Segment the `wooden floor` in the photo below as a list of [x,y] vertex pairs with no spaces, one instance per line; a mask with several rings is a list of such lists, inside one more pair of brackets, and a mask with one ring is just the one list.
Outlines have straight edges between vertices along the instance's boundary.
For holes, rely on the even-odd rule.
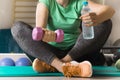
[[85,78],[72,78],[58,77],[0,77],[0,80],[120,80],[120,77],[99,77]]

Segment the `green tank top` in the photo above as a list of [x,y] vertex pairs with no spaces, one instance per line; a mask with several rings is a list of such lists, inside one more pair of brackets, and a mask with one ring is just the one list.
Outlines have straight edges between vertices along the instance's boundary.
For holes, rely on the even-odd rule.
[[81,11],[83,4],[82,6],[83,1],[87,1],[85,0],[69,0],[69,4],[65,7],[63,7],[59,4],[55,1],[57,0],[39,0],[39,2],[41,2],[45,4],[49,11],[49,16],[48,20],[47,29],[54,31],[58,29],[62,29],[64,32],[64,39],[63,41],[58,43],[56,42],[49,42],[49,44],[62,50],[64,50],[68,49],[75,44],[77,39],[81,32],[79,26],[80,28],[80,21],[79,17],[81,16]]

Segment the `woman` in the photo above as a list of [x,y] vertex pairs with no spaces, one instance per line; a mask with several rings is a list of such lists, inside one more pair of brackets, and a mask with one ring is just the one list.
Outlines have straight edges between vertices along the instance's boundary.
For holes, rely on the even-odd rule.
[[[113,15],[114,13],[114,9],[109,6],[98,4],[90,0],[88,0],[88,5],[92,11],[91,13],[85,14],[81,16],[82,3],[87,0],[39,0],[39,2],[37,6],[36,15],[36,27],[40,27],[45,31],[44,36],[41,41],[33,41],[31,36],[32,32],[32,27],[22,22],[19,22],[15,23],[13,28],[12,29],[12,34],[15,39],[21,48],[27,53],[32,56],[36,58],[33,63],[33,69],[38,72],[44,72],[57,71],[61,72],[66,76],[73,76],[86,77],[90,77],[92,74],[91,64],[94,65],[102,65],[105,63],[105,59],[102,53],[100,53],[100,50],[103,46],[110,34],[112,25],[110,20],[109,20]],[[81,19],[85,24],[85,25],[89,27],[94,25],[95,35],[94,39],[87,40],[83,39],[80,26],[81,24]],[[64,32],[64,40],[59,43],[55,42],[54,43],[56,34],[53,32],[58,29],[61,28]]]

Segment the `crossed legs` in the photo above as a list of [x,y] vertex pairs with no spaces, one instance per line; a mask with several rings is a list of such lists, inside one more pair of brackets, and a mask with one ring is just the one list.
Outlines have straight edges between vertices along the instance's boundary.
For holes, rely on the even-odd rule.
[[45,62],[45,63],[50,65],[56,68],[58,71],[63,72],[62,65],[63,67],[63,63],[72,61],[73,60],[79,61],[80,62],[86,60],[90,61],[93,65],[103,65],[105,61],[103,54],[99,53],[100,50],[103,46],[110,34],[112,25],[110,20],[108,20],[95,27],[95,38],[91,40],[84,40],[82,37],[82,33],[78,38],[78,39],[76,43],[71,49],[67,50],[60,50],[42,41],[33,41],[32,38],[31,33],[32,35],[32,27],[29,25],[23,22],[16,22],[12,28],[11,31],[14,38],[19,45],[25,52],[26,53],[34,57],[39,59],[40,60]]

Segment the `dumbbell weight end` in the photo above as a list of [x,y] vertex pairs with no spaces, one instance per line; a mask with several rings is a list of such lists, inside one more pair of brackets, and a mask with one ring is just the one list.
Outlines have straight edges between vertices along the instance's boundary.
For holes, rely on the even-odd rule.
[[43,31],[41,27],[35,27],[32,32],[32,36],[33,40],[38,41],[40,41],[42,39],[43,35]]
[[55,42],[62,42],[64,38],[64,33],[62,29],[59,29],[55,31],[56,34],[56,38]]

